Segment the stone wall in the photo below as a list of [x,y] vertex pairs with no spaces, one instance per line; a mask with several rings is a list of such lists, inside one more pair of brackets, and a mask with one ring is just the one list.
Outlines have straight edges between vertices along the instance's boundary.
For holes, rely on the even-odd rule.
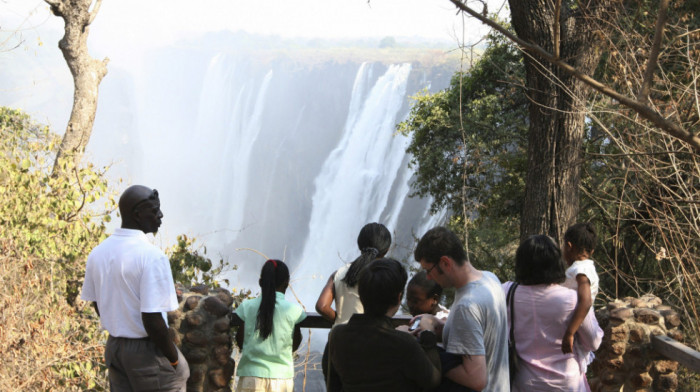
[[180,304],[179,309],[168,313],[168,319],[171,333],[176,343],[189,363],[190,375],[187,385],[187,392],[231,392],[230,384],[235,370],[235,363],[231,357],[233,346],[232,331],[230,325],[233,299],[229,291],[221,288],[211,289],[203,286],[199,286],[188,290],[181,286],[177,286],[177,291]]
[[651,335],[666,335],[681,342],[683,335],[679,330],[680,320],[679,315],[668,306],[662,304],[662,300],[652,295],[646,295],[639,298],[629,297],[609,303],[606,308],[597,312],[597,318],[605,334],[600,348],[596,353],[596,358],[590,367],[594,376],[589,381],[593,392],[632,391],[638,392],[647,391],[675,391],[678,386],[677,374],[678,363],[662,357],[651,348]]

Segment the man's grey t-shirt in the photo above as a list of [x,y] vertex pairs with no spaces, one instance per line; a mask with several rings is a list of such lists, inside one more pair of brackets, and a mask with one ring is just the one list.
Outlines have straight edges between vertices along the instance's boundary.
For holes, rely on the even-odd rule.
[[443,340],[446,352],[459,355],[485,355],[488,374],[488,382],[486,388],[482,391],[505,392],[509,391],[508,348],[507,347],[508,333],[505,298],[499,279],[492,273],[488,271],[482,271],[483,276],[479,280],[471,282],[456,290],[454,302],[443,330]]

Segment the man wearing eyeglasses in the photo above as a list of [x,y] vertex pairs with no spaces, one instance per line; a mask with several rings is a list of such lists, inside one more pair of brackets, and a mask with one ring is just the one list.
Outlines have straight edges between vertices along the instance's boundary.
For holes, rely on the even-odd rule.
[[505,298],[499,279],[491,272],[478,270],[470,263],[461,241],[454,233],[443,227],[437,227],[428,231],[420,240],[414,253],[415,258],[426,272],[428,278],[435,281],[444,288],[455,287],[455,298],[446,322],[428,314],[421,315],[418,331],[422,329],[434,330],[443,343],[446,352],[458,357],[457,362],[446,367],[443,363],[444,376],[459,384],[478,391],[509,391],[508,343],[508,333]]
[[126,189],[119,199],[119,208],[122,221],[121,227],[94,249],[88,257],[81,299],[92,302],[103,326],[109,333],[105,354],[111,391],[157,390],[162,391],[185,391],[189,370],[188,364],[169,336],[166,312],[178,309],[178,304],[168,258],[160,249],[149,242],[145,235],[158,232],[163,216],[160,207],[158,191],[141,185],[135,185]]

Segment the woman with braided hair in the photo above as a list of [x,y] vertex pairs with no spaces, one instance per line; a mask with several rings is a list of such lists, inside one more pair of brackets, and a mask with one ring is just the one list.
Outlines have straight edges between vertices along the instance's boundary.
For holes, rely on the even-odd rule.
[[[347,323],[351,316],[356,313],[364,313],[363,307],[359,297],[357,285],[359,275],[362,270],[373,261],[383,257],[388,251],[391,244],[391,232],[381,223],[368,223],[361,230],[357,239],[358,248],[362,253],[353,262],[342,267],[331,275],[321,293],[315,307],[317,312],[324,318],[333,323],[333,327]],[[326,344],[323,357],[323,374],[327,377],[327,356],[328,348]],[[335,302],[335,310],[330,306]]]
[[283,261],[270,259],[264,263],[259,280],[261,296],[243,301],[236,309],[236,313],[245,323],[239,327],[236,339],[241,352],[237,373],[240,377],[237,392],[292,392],[294,375],[292,354],[298,347],[302,339],[299,323],[307,317],[301,305],[287,301],[284,294],[289,284],[290,277],[288,268]]

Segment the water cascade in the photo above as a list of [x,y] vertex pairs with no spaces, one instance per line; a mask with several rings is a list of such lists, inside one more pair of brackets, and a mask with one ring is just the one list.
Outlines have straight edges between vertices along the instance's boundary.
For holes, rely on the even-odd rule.
[[[308,235],[298,264],[293,272],[294,284],[305,287],[318,286],[318,282],[309,284],[307,280],[318,275],[326,277],[346,262],[350,262],[359,254],[355,240],[361,227],[368,222],[380,221],[388,225],[391,231],[397,230],[386,219],[396,222],[396,211],[382,216],[389,203],[389,196],[393,185],[403,171],[401,166],[404,160],[407,138],[402,135],[394,135],[394,128],[405,93],[407,79],[411,68],[410,64],[393,65],[368,89],[372,66],[364,63],[358,72],[354,85],[349,113],[343,137],[324,163],[321,173],[314,182],[315,192],[312,198],[312,209]],[[320,291],[306,290],[299,296],[305,304],[313,304]]]

